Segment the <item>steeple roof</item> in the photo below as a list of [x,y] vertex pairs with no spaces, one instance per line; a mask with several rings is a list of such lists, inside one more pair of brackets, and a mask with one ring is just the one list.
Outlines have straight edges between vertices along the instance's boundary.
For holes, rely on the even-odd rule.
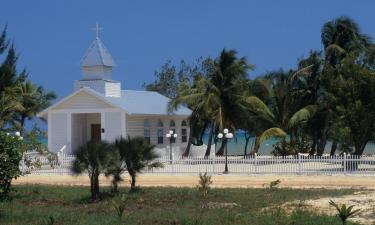
[[98,36],[97,36],[85,54],[81,61],[81,66],[83,67],[96,66],[107,66],[111,67],[115,66],[115,63],[107,48],[105,47],[103,42],[100,40]]

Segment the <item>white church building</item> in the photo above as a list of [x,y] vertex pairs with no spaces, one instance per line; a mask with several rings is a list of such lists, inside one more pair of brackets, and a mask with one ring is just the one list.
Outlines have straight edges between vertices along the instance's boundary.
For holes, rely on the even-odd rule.
[[187,119],[191,112],[188,108],[182,107],[172,113],[168,112],[168,104],[170,99],[156,92],[131,90],[121,90],[121,82],[112,79],[112,69],[115,64],[109,52],[100,39],[97,34],[96,38],[91,45],[82,59],[81,64],[83,75],[82,79],[74,81],[74,91],[69,95],[38,114],[38,116],[46,119],[48,126],[48,147],[50,151],[57,152],[63,149],[67,154],[74,154],[74,151],[90,140],[103,140],[112,141],[119,137],[129,137],[139,136],[143,137],[158,148],[164,148],[169,145],[169,141],[165,135],[171,130],[178,134],[178,137],[173,145],[183,151],[187,144],[189,132],[189,128]]

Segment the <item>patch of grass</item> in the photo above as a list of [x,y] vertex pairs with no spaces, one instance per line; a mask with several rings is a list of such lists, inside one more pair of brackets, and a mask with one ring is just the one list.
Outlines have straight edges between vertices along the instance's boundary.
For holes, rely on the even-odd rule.
[[[89,187],[73,187],[51,186],[28,185],[26,186],[16,186],[17,192],[13,193],[13,201],[0,203],[1,215],[0,224],[24,224],[33,225],[48,224],[53,217],[53,224],[85,224],[96,225],[117,224],[144,225],[150,224],[155,225],[207,225],[218,224],[222,225],[237,224],[253,225],[274,224],[296,224],[300,225],[317,224],[340,224],[336,217],[314,215],[306,212],[297,211],[288,216],[279,206],[285,202],[297,200],[303,201],[307,199],[323,197],[334,197],[353,193],[353,190],[299,189],[289,189],[279,188],[271,192],[263,189],[212,189],[205,199],[206,203],[224,203],[234,204],[238,206],[230,208],[224,207],[202,208],[202,196],[196,188],[142,188],[136,193],[136,197],[128,198],[124,210],[126,214],[126,221],[119,221],[118,214],[112,204],[114,199],[119,198],[110,196],[110,188],[104,188],[100,191],[107,193],[101,201],[93,203],[87,200],[90,198]],[[120,193],[128,193],[128,189],[120,189]],[[264,208],[271,208],[265,212]]]

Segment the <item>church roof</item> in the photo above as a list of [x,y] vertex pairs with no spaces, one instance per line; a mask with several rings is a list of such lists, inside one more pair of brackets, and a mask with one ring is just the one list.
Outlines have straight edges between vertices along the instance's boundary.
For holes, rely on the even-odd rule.
[[111,66],[109,67],[115,66],[115,63],[107,48],[105,47],[103,42],[97,36],[85,54],[81,61],[81,66],[85,67],[90,66]]
[[137,114],[168,115],[185,115],[187,116],[191,114],[191,110],[185,107],[181,106],[177,110],[172,112],[173,113],[168,112],[168,106],[170,99],[156,92],[150,91],[123,90],[121,92],[121,97],[105,97],[109,102],[122,108],[130,114]]
[[121,92],[121,97],[107,97],[100,93],[88,87],[83,87],[76,91],[70,95],[64,98],[38,114],[38,116],[46,118],[48,111],[53,109],[72,98],[76,95],[81,92],[85,92],[91,95],[96,97],[100,100],[109,104],[114,107],[120,108],[130,115],[134,114],[137,115],[167,115],[188,116],[191,114],[191,110],[186,107],[181,106],[176,110],[172,112],[168,112],[168,107],[170,99],[156,92],[150,91],[123,90]]

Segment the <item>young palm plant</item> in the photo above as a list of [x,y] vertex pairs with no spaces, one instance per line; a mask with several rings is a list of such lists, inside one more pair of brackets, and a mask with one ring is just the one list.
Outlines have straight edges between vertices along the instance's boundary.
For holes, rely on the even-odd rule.
[[333,201],[332,200],[328,203],[332,206],[335,207],[338,213],[338,215],[341,220],[343,225],[345,225],[348,219],[352,217],[360,211],[360,209],[355,209],[354,211],[354,205],[347,207],[346,204],[342,204],[341,207]]
[[123,163],[121,164],[124,166],[124,170],[128,171],[131,178],[131,191],[136,191],[136,178],[137,174],[141,172],[144,169],[149,168],[153,168],[162,167],[163,165],[158,162],[153,162],[158,156],[154,150],[154,146],[149,144],[145,141],[143,137],[132,137],[124,138],[122,137],[115,140],[115,145],[119,152],[120,158]]
[[103,141],[90,141],[78,149],[76,153],[76,158],[74,162],[73,161],[72,172],[75,174],[81,174],[87,172],[89,176],[90,180],[90,184],[91,198],[93,201],[97,200],[100,194],[99,187],[99,178],[100,174],[104,174],[113,167],[113,162],[116,162],[118,157],[113,145],[107,142]]

